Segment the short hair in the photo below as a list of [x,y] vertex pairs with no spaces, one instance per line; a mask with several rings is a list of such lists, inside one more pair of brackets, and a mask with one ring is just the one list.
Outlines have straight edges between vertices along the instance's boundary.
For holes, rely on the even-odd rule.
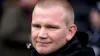
[[65,20],[67,25],[75,23],[74,22],[74,13],[73,9],[71,5],[68,1],[64,0],[40,0],[35,7],[45,8],[43,9],[48,8],[50,8],[55,6],[59,6],[63,8],[65,11],[65,13],[68,13],[68,11],[70,15],[68,19],[68,17],[65,17]]

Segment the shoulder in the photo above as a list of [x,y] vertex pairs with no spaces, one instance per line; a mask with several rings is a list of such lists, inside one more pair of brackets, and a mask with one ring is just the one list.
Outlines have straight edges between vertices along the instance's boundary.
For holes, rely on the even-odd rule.
[[80,48],[82,49],[75,51],[77,52],[72,53],[75,55],[73,56],[95,56],[95,54],[92,48],[90,47],[83,47],[85,48]]
[[83,32],[77,32],[76,34],[76,38],[79,42],[81,45],[81,47],[77,50],[74,52],[74,56],[95,56],[95,54],[93,48],[89,47],[88,44],[89,37],[87,33]]

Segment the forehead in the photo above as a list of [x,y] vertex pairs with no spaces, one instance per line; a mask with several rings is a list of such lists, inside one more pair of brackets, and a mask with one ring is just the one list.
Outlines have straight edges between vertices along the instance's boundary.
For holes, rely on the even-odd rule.
[[57,6],[55,7],[47,8],[35,7],[32,17],[32,20],[34,20],[40,17],[41,18],[43,18],[40,20],[45,19],[50,18],[50,19],[58,21],[60,20],[60,21],[64,19],[65,13],[64,14],[64,9],[59,6]]

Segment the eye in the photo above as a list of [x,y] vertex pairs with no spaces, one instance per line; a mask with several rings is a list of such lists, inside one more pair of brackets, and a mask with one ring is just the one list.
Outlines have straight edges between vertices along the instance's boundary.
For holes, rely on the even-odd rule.
[[59,27],[51,25],[49,25],[45,27],[48,27],[46,28],[53,29],[58,29]]
[[37,24],[32,24],[32,27],[37,28],[41,28],[41,26]]

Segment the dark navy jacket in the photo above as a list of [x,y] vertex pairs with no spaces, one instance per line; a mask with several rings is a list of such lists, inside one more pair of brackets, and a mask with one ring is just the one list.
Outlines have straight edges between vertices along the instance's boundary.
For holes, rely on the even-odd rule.
[[[33,47],[32,49],[31,53],[32,51],[32,56],[95,56],[93,49],[90,47],[89,47],[87,43],[88,43],[88,38],[86,34],[84,33],[80,34],[82,33],[77,33],[75,37],[70,41],[67,43],[65,44],[67,45],[65,45],[58,50],[56,52],[45,55],[40,55]],[[80,37],[81,36],[83,37]]]

